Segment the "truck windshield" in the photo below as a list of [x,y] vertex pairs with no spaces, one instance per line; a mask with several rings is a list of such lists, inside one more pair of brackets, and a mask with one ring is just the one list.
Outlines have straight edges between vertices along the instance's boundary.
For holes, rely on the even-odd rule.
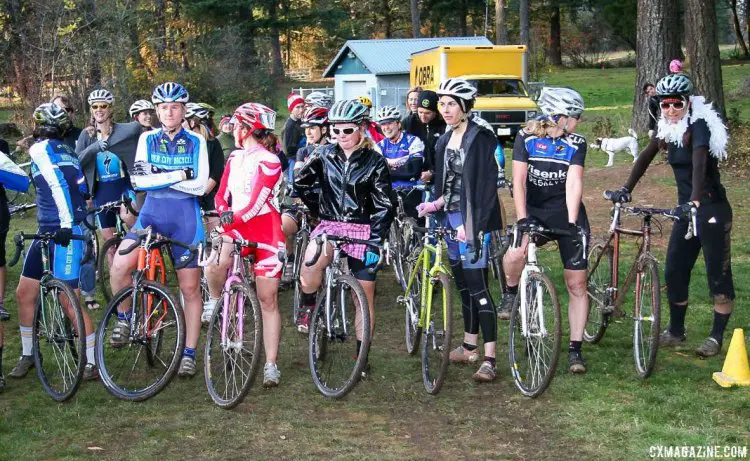
[[468,81],[477,88],[478,92],[477,96],[482,97],[524,96],[528,96],[524,85],[521,80],[513,79],[477,79]]

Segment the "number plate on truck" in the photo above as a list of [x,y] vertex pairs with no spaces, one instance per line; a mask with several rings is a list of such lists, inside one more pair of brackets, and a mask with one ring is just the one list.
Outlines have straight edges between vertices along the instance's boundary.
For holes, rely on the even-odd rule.
[[511,128],[498,128],[497,131],[497,136],[510,136],[511,134]]

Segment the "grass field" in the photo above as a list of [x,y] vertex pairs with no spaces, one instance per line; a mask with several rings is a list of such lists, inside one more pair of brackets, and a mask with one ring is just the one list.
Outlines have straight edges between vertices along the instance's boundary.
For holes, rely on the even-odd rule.
[[[711,373],[722,368],[724,355],[701,361],[691,351],[707,336],[712,318],[702,261],[693,272],[687,321],[688,340],[684,349],[660,351],[655,373],[646,381],[636,378],[632,357],[632,324],[627,318],[612,324],[600,345],[583,347],[590,369],[585,376],[568,375],[564,354],[548,392],[533,401],[519,396],[509,376],[507,352],[507,323],[501,322],[498,357],[499,379],[488,385],[476,385],[471,379],[474,368],[452,366],[442,392],[434,398],[425,394],[421,384],[419,359],[406,355],[403,343],[403,313],[394,303],[398,294],[391,270],[380,273],[376,303],[378,326],[371,354],[372,376],[341,401],[326,400],[314,390],[307,363],[307,342],[289,326],[289,292],[281,293],[284,331],[279,361],[283,381],[279,388],[264,391],[257,383],[242,405],[230,412],[213,407],[205,389],[202,372],[193,380],[175,379],[158,397],[137,405],[113,399],[99,383],[85,383],[71,402],[58,405],[45,396],[33,372],[24,380],[10,380],[0,399],[0,459],[186,459],[490,459],[647,459],[651,445],[747,445],[750,438],[750,389],[722,390],[711,380]],[[749,291],[750,281],[750,185],[741,177],[725,171],[723,177],[734,211],[733,268],[738,300],[728,328],[743,327],[750,337]],[[548,83],[566,83],[581,90],[589,105],[603,107],[585,115],[581,132],[588,134],[588,115],[628,116],[632,97],[632,69],[567,71],[547,76]],[[609,207],[600,197],[603,189],[622,184],[630,169],[628,160],[618,156],[615,168],[604,169],[606,154],[589,152],[584,197],[595,235],[604,235]],[[635,203],[670,207],[677,198],[671,171],[667,165],[654,165],[636,190]],[[21,352],[13,292],[20,268],[10,268],[6,304],[15,318],[6,324],[5,372]],[[559,257],[555,248],[544,248],[540,260],[557,285],[564,311],[566,304]],[[729,66],[723,75],[728,89],[747,73],[747,67]],[[11,233],[34,228],[33,215],[12,221]],[[669,226],[665,221],[662,237],[657,238],[655,251],[662,262]],[[625,261],[636,249],[631,243],[624,248]],[[745,119],[750,119],[746,101],[740,101]],[[461,329],[460,311],[456,308],[454,325]],[[662,325],[668,320],[665,296]]]

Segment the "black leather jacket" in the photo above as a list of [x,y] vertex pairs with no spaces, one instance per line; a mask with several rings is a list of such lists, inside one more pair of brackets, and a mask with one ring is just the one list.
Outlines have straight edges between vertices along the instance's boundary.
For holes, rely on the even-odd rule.
[[348,159],[338,145],[325,145],[315,150],[307,159],[297,174],[294,183],[294,189],[312,213],[325,220],[354,223],[369,224],[371,228],[371,240],[375,243],[381,243],[388,237],[388,233],[393,216],[393,206],[390,199],[391,191],[391,180],[388,165],[383,156],[372,149],[372,144],[367,139],[365,146],[354,152]]

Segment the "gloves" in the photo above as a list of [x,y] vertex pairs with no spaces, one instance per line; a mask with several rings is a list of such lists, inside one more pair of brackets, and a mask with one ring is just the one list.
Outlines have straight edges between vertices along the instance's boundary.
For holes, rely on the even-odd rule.
[[54,239],[55,243],[63,247],[67,247],[72,239],[73,233],[71,228],[60,228],[55,232]]
[[185,178],[186,180],[190,180],[195,178],[195,174],[193,169],[191,168],[183,168],[182,170],[185,174]]
[[527,226],[543,226],[543,223],[542,223],[536,218],[532,216],[528,216],[517,221],[517,226],[522,227],[529,225]]
[[231,211],[225,211],[220,214],[220,223],[223,225],[228,225],[232,223],[233,221],[233,212]]
[[670,214],[677,217],[681,219],[690,215],[691,208],[694,207],[694,203],[688,202],[683,204],[679,205],[671,210]]
[[456,240],[460,241],[461,242],[466,242],[466,238],[465,227],[462,225],[456,229]]
[[98,140],[97,143],[98,143],[98,147],[101,152],[106,151],[108,148],[108,142],[105,140]]
[[368,250],[365,254],[365,266],[369,267],[374,266],[377,264],[380,259],[380,257],[378,253]]
[[444,203],[441,199],[437,199],[439,200],[428,202],[420,203],[416,208],[416,209],[420,218],[433,213],[441,209]]
[[603,195],[605,199],[610,200],[614,203],[626,203],[631,201],[632,199],[631,193],[624,187],[620,187],[620,188],[613,191],[605,191]]
[[144,175],[157,174],[162,173],[166,171],[148,162],[142,161],[138,161],[134,163],[133,174],[136,175]]

